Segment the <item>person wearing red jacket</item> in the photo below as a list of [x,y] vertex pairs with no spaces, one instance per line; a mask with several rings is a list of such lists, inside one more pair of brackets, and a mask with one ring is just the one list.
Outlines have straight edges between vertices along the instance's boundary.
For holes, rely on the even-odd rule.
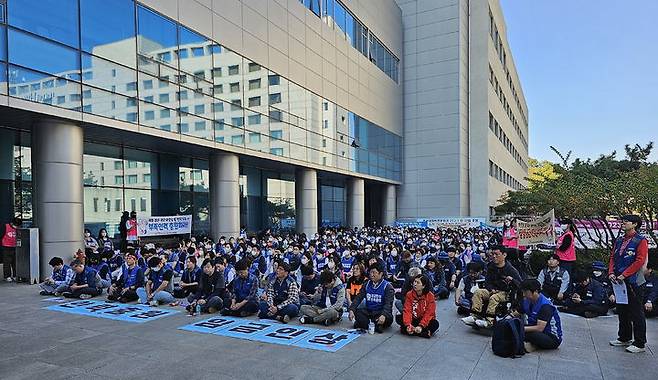
[[396,321],[401,327],[401,333],[405,335],[414,335],[429,338],[439,329],[439,323],[436,318],[436,313],[435,296],[431,291],[432,287],[429,280],[425,275],[422,274],[415,277],[413,281],[413,289],[406,294],[403,310],[403,315],[396,315]]

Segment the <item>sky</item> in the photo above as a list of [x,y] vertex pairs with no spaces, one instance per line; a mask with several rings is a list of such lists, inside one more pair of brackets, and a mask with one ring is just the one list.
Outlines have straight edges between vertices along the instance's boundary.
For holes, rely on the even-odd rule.
[[507,36],[529,110],[529,155],[534,158],[556,162],[560,159],[550,149],[551,144],[564,154],[572,150],[572,158],[594,158],[616,150],[620,158],[624,156],[624,144],[645,144],[651,140],[656,145],[650,159],[658,162],[658,21],[658,0],[500,0],[507,27]]

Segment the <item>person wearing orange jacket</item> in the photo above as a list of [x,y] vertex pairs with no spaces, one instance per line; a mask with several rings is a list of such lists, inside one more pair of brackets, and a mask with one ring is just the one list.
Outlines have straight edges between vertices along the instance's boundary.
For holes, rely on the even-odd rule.
[[439,323],[436,317],[435,295],[432,292],[432,287],[428,278],[423,273],[414,278],[413,285],[413,289],[408,292],[405,297],[405,301],[402,315],[396,315],[396,321],[400,326],[402,334],[429,338],[439,329]]

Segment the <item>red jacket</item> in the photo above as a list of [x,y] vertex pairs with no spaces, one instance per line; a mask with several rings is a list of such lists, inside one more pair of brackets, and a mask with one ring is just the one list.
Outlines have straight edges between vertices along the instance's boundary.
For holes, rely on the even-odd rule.
[[413,288],[406,294],[403,312],[403,324],[406,326],[412,325],[412,320],[420,320],[420,327],[426,327],[431,320],[436,318],[435,295],[431,292],[419,296]]

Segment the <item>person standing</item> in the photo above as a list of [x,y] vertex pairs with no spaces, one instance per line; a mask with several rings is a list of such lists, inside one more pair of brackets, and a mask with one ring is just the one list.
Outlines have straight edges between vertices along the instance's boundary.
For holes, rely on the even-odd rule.
[[565,232],[558,239],[555,253],[558,257],[560,262],[560,267],[571,274],[573,267],[576,261],[575,239],[576,229],[572,220],[569,219],[565,221],[567,228]]
[[16,216],[11,222],[4,225],[4,230],[0,235],[2,238],[0,243],[1,247],[4,277],[6,281],[10,282],[16,280],[16,252],[17,230],[22,225],[22,220]]
[[619,320],[618,339],[609,342],[613,346],[625,346],[627,351],[633,353],[645,352],[646,336],[646,321],[644,311],[642,285],[646,282],[644,276],[644,268],[647,264],[648,254],[648,243],[645,237],[637,232],[643,222],[638,215],[624,215],[621,220],[624,236],[617,238],[610,256],[608,272],[610,280],[615,284],[625,284],[628,301],[626,305],[618,302],[616,307],[618,312]]
[[137,215],[135,211],[130,212],[130,218],[126,221],[125,226],[126,226],[127,242],[128,245],[136,246],[138,242],[137,221]]
[[118,229],[120,236],[121,241],[120,244],[120,251],[122,252],[126,252],[127,244],[127,223],[129,219],[129,214],[127,211],[123,211],[119,224]]

